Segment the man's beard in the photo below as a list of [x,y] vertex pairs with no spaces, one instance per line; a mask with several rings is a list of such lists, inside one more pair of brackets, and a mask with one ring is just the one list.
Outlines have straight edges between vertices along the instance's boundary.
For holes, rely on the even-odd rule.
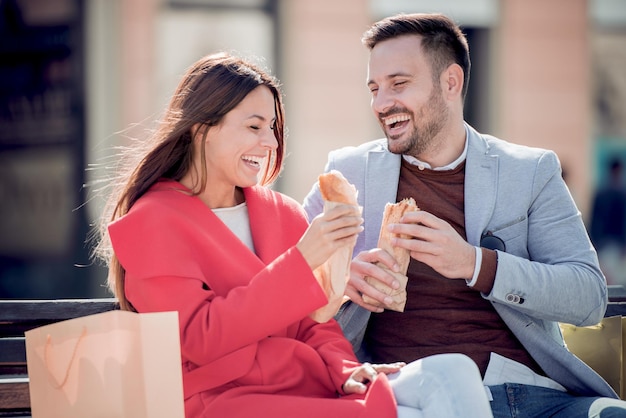
[[408,133],[408,138],[403,141],[393,140],[387,134],[388,142],[389,151],[396,154],[404,154],[416,157],[427,151],[434,149],[442,139],[437,137],[447,122],[449,114],[448,109],[445,104],[440,90],[434,89],[427,103],[420,108],[417,114],[411,112],[411,121],[413,121],[413,130]]

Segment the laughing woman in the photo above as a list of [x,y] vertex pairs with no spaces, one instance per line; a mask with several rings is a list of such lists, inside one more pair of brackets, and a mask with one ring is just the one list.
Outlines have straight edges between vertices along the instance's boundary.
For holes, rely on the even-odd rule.
[[376,365],[360,364],[336,322],[317,323],[308,316],[328,303],[328,297],[312,272],[342,246],[354,243],[363,226],[358,208],[342,205],[309,221],[297,202],[267,187],[279,175],[284,155],[284,123],[282,99],[276,80],[252,64],[224,53],[203,57],[185,73],[158,128],[143,151],[130,150],[141,159],[119,178],[117,191],[112,194],[100,225],[100,240],[95,253],[109,264],[109,284],[123,309],[140,312],[173,311],[179,312],[185,410],[187,418],[214,417],[397,417],[396,402],[386,374],[398,372],[404,364]]

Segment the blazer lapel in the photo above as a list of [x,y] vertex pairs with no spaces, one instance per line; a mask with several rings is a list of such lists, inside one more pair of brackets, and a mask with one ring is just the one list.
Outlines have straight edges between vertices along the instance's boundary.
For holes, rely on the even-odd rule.
[[[381,225],[385,204],[396,202],[401,160],[400,156],[387,151],[385,147],[381,144],[379,148],[369,151],[367,159],[365,173],[366,173],[365,180],[363,201],[363,217],[372,225]],[[365,248],[373,248],[378,246],[379,229],[371,228],[365,228]]]
[[490,153],[490,147],[486,140],[467,124],[466,129],[469,143],[466,161],[465,186],[465,222],[467,241],[473,245],[479,245],[481,236],[489,222],[494,211],[498,174],[498,156]]

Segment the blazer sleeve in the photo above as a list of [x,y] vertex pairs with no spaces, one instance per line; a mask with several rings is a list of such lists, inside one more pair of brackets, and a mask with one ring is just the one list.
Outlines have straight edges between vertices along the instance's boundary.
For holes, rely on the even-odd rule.
[[[590,241],[579,211],[576,206],[560,173],[560,167],[557,156],[553,152],[543,151],[538,158],[532,159],[534,166],[528,164],[518,168],[526,171],[518,173],[521,178],[530,178],[530,193],[520,193],[513,184],[509,190],[504,184],[499,186],[500,191],[510,195],[500,195],[499,200],[500,210],[512,213],[521,211],[522,215],[515,221],[493,232],[505,240],[507,247],[505,252],[498,252],[498,261],[493,289],[487,297],[491,300],[508,306],[532,317],[545,320],[570,323],[579,326],[594,325],[602,319],[607,305],[606,281],[599,267],[596,253]],[[520,200],[523,195],[528,195],[528,202]]]

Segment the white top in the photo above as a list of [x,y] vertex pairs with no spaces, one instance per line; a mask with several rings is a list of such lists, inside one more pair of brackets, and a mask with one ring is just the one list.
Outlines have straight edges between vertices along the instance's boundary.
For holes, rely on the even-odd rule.
[[213,213],[245,244],[251,251],[255,252],[253,241],[250,228],[249,216],[246,202],[242,203],[233,207],[212,209]]

